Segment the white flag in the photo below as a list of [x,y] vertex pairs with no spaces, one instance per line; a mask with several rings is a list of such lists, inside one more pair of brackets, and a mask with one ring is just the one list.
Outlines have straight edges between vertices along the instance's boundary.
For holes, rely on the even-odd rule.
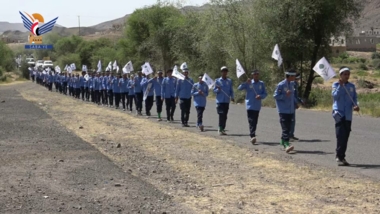
[[202,81],[204,81],[208,86],[210,90],[214,85],[215,83],[212,78],[211,79],[207,73],[206,72],[203,76]]
[[67,63],[64,69],[64,71],[68,71],[67,68],[68,70],[68,66]]
[[106,71],[111,71],[112,69],[112,62],[109,62],[108,67],[107,65]]
[[323,58],[318,61],[314,67],[313,70],[317,73],[326,81],[330,80],[332,78],[337,75],[333,69],[324,56]]
[[117,70],[117,61],[115,60],[113,64],[113,68],[111,69],[116,70]]
[[71,66],[68,66],[67,69],[68,72],[71,73],[72,73],[72,69]]
[[55,69],[56,73],[61,73],[61,70],[59,66],[56,66]]
[[86,65],[82,65],[82,71],[87,71],[87,66]]
[[241,75],[242,76],[244,73],[245,75],[245,72],[238,59],[236,59],[236,70],[237,76],[239,79]]
[[276,44],[273,51],[272,56],[272,58],[278,61],[278,66],[280,67],[283,61],[280,51],[278,44]]
[[129,73],[133,71],[134,71],[133,68],[132,62],[130,61],[124,66],[123,71],[125,73]]
[[148,83],[147,87],[144,93],[143,100],[144,101],[145,101],[151,89],[152,85],[152,83]]
[[142,73],[144,73],[146,75],[152,74],[153,72],[153,70],[148,62],[146,62],[142,67]]
[[185,76],[178,71],[178,67],[176,65],[173,70],[172,76],[173,76],[179,79],[184,80],[185,80]]
[[97,66],[98,69],[97,72],[101,72],[102,71],[102,67],[101,62],[99,59]]
[[88,81],[90,77],[88,74],[87,75],[86,73],[84,77],[86,81]]
[[119,66],[116,67],[116,71],[118,74],[119,70]]
[[75,72],[76,68],[75,63],[72,63],[70,66],[72,71],[73,69]]
[[180,67],[181,70],[183,71],[183,70],[188,68],[187,64],[185,61]]

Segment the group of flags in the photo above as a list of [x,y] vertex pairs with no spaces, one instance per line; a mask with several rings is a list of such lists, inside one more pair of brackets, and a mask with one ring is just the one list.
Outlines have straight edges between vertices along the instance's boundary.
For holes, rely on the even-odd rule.
[[[336,74],[334,70],[330,64],[328,62],[325,57],[322,57],[315,65],[313,68],[314,71],[318,74],[326,81],[327,81],[336,76]],[[278,67],[280,67],[283,62],[283,61],[278,44],[276,44],[273,51],[272,56],[272,58],[278,61]]]

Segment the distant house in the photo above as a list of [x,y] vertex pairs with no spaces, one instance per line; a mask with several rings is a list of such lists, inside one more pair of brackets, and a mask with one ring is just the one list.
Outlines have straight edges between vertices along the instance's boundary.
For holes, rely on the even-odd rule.
[[330,39],[330,43],[329,43],[331,50],[331,55],[335,57],[340,55],[341,54],[346,52],[347,51],[346,46],[346,38],[347,37],[341,36],[337,38],[333,37]]
[[376,50],[376,44],[380,43],[380,37],[370,36],[355,36],[347,38],[347,42],[346,47],[347,47],[347,51],[369,52],[375,52]]

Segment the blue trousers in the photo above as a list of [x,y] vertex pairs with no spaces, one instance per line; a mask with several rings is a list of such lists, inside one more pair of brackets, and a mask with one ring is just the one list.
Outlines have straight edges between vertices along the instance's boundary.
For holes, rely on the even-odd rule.
[[296,120],[295,116],[296,114],[296,110],[293,115],[292,120],[291,127],[289,133],[289,137],[294,137],[294,135]]

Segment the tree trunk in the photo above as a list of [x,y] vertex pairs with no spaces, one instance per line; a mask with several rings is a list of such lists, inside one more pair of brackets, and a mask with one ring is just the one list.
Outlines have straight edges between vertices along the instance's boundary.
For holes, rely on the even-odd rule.
[[313,80],[314,80],[314,72],[313,67],[314,67],[317,60],[318,53],[320,46],[320,42],[318,42],[314,48],[312,58],[309,76],[307,82],[304,93],[304,99],[308,100],[309,97],[311,92]]

